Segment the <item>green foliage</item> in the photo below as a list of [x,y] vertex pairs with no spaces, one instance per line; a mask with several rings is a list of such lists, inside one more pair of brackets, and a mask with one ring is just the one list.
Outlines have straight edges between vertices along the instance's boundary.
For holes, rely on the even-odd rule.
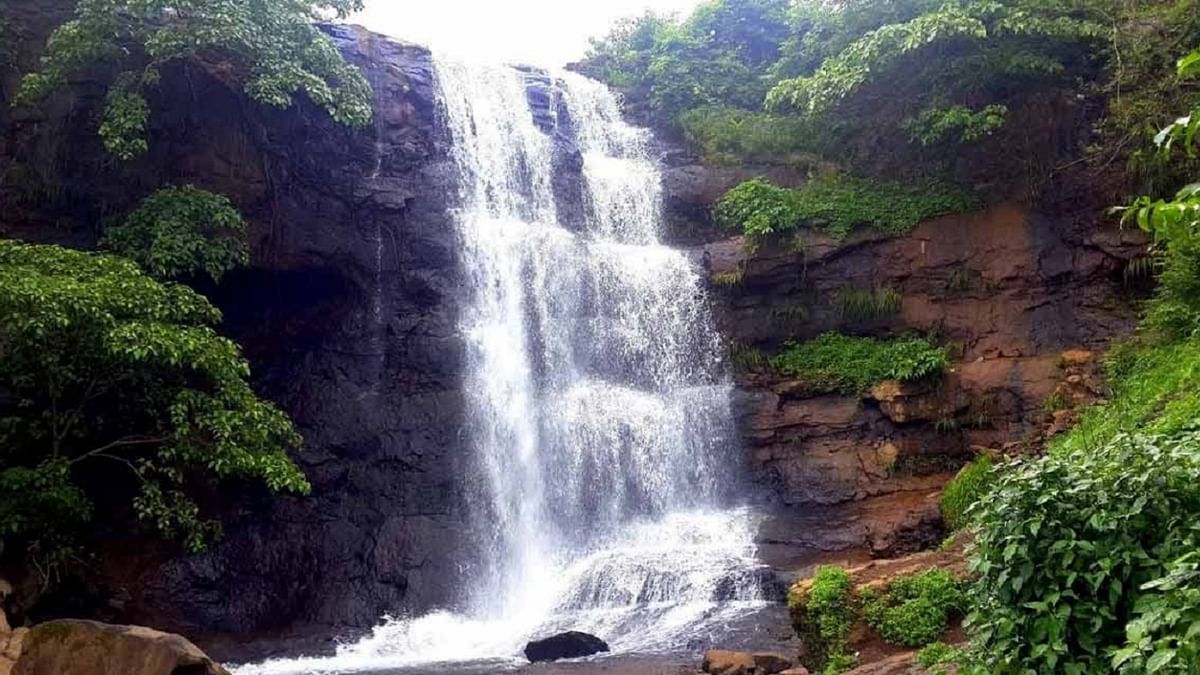
[[[988,672],[1105,673],[1198,673],[1200,642],[1200,568],[1195,555],[1200,539],[1200,433],[1200,396],[1195,385],[1200,367],[1200,254],[1196,236],[1200,213],[1193,207],[1198,191],[1186,188],[1172,200],[1141,199],[1123,212],[1124,222],[1134,222],[1153,235],[1160,284],[1136,336],[1113,347],[1106,362],[1110,390],[1108,401],[1085,411],[1078,426],[1056,444],[1048,457],[1019,464],[1016,472],[1005,472],[987,499],[976,508],[980,525],[973,564],[981,573],[970,623],[977,653]],[[1186,118],[1157,135],[1163,154],[1183,146],[1186,154],[1195,148]],[[1179,62],[1179,75],[1187,77],[1200,57]]]
[[590,47],[587,57],[593,75],[612,86],[623,87],[636,86],[643,81],[649,68],[655,45],[660,35],[671,29],[672,24],[669,18],[648,11],[640,16],[623,18],[617,21],[603,38],[590,38]]
[[295,94],[301,91],[339,122],[357,127],[368,125],[372,115],[370,86],[360,71],[343,60],[333,41],[313,24],[331,14],[344,18],[361,7],[361,0],[270,0],[248,3],[237,0],[187,0],[181,3],[164,0],[80,0],[74,19],[62,25],[51,36],[39,70],[24,77],[16,100],[31,105],[67,83],[71,76],[98,63],[113,62],[122,70],[110,87],[100,133],[109,152],[126,161],[147,151],[145,134],[149,113],[145,91],[156,85],[164,65],[183,60],[203,67],[226,79],[231,74],[242,82],[251,99],[277,107],[289,107]]
[[851,629],[857,617],[857,606],[853,593],[853,584],[847,572],[839,567],[826,566],[818,568],[809,587],[794,586],[789,593],[788,604],[796,631],[806,646],[807,665],[814,670],[821,670],[826,673],[840,673],[854,666],[855,658],[847,652],[847,643]]
[[[1027,120],[1045,103],[1102,94],[1110,105],[1093,158],[1108,164],[1145,129],[1148,121],[1157,127],[1172,121],[1163,117],[1192,95],[1167,73],[1168,61],[1200,42],[1200,7],[1195,0],[866,0],[828,1],[714,0],[680,23],[652,16],[623,21],[606,39],[596,41],[590,61],[594,73],[611,83],[633,87],[633,99],[647,100],[663,122],[684,121],[688,136],[710,161],[788,161],[797,154],[816,153],[869,170],[880,152],[904,151],[870,142],[855,148],[854,139],[887,137],[878,130],[894,130],[926,149],[910,153],[915,170],[963,159],[954,153],[959,145],[995,138],[992,149],[1020,137],[1019,130],[999,134],[1010,119]],[[1196,60],[1184,59],[1184,73],[1197,71]],[[697,110],[713,106],[725,108],[720,112]],[[761,114],[763,102],[775,115]]]
[[[1196,428],[1195,420],[1200,419],[1200,397],[1194,385],[1200,368],[1200,239],[1196,237],[1200,223],[1200,185],[1191,185],[1181,189],[1172,201],[1139,198],[1132,206],[1117,209],[1125,223],[1134,223],[1152,235],[1155,248],[1152,265],[1160,271],[1155,296],[1147,305],[1139,336],[1113,349],[1108,360],[1110,400],[1085,411],[1077,427],[1055,446],[1061,453],[1085,450],[1110,442],[1119,434],[1141,431],[1168,436]],[[1157,141],[1164,154],[1181,148],[1170,141],[1177,130],[1160,132]],[[1194,75],[1196,55],[1182,59],[1177,66],[1181,77]],[[1184,132],[1179,144],[1187,151],[1193,151],[1198,139]]]
[[777,371],[802,381],[813,391],[858,394],[885,380],[892,379],[908,381],[935,376],[949,366],[945,352],[921,338],[911,337],[883,340],[852,337],[835,333],[826,333],[811,341],[801,343],[789,342],[781,353],[771,359],[771,364]]
[[1194,384],[1200,379],[1200,339],[1193,338],[1181,341],[1154,342],[1138,339],[1111,353],[1107,363],[1109,374],[1108,380],[1111,391],[1107,401],[1093,406],[1083,412],[1077,426],[1054,444],[1054,452],[1087,452],[1107,443],[1120,434],[1143,430],[1157,434],[1173,434],[1196,427],[1196,421],[1200,419],[1200,392]]
[[837,653],[829,657],[823,670],[823,675],[839,675],[853,669],[857,664],[857,655],[842,653]]
[[955,664],[961,657],[961,651],[943,642],[934,642],[920,649],[917,654],[917,662],[932,675],[946,675],[947,671],[943,666]]
[[1049,414],[1069,408],[1069,403],[1060,392],[1055,391],[1045,398],[1042,405],[1043,411]]
[[227,198],[190,186],[163,189],[145,199],[127,220],[106,230],[101,246],[115,253],[134,260],[150,275],[162,281],[205,274],[217,282],[225,272],[248,262],[249,254],[244,240],[245,224],[240,214]]
[[889,643],[914,648],[932,643],[947,630],[951,617],[964,611],[965,599],[960,582],[944,570],[930,569],[915,575],[894,579],[882,593],[869,589],[860,592],[864,618],[868,625]]
[[812,74],[782,81],[767,96],[767,106],[774,109],[790,108],[809,115],[824,115],[868,85],[892,77],[899,66],[935,49],[956,47],[962,51],[955,56],[974,65],[971,82],[954,68],[935,63],[917,76],[931,85],[925,90],[941,97],[961,96],[964,90],[979,86],[979,81],[1036,73],[1054,75],[1063,71],[1061,52],[1075,42],[1095,40],[1103,30],[1093,16],[1079,16],[1074,3],[1039,0],[1021,0],[1003,3],[992,0],[960,0],[949,2],[907,20],[887,24],[862,35],[833,56],[824,60]]
[[686,111],[678,119],[687,142],[698,148],[707,162],[719,165],[732,165],[747,162],[758,162],[782,164],[800,164],[811,162],[814,156],[831,151],[826,146],[827,136],[819,126],[806,119],[794,116],[779,115],[722,106],[707,106]]
[[845,288],[838,291],[833,299],[840,318],[845,322],[851,324],[867,323],[896,316],[902,309],[902,295],[893,288],[874,289]]
[[215,523],[203,519],[187,488],[210,478],[256,479],[275,491],[308,492],[308,483],[287,454],[301,442],[285,413],[255,396],[248,383],[249,368],[235,344],[212,330],[221,314],[202,297],[182,285],[157,283],[124,258],[0,240],[0,402],[0,483],[13,488],[0,491],[0,521],[6,550],[29,552],[64,546],[91,517],[116,518],[118,514],[97,511],[97,491],[103,493],[105,509],[119,508],[111,500],[121,496],[143,523],[162,535],[182,541],[189,550],[198,550],[217,533]]
[[955,143],[969,143],[989,135],[1004,125],[1008,112],[1007,105],[993,104],[976,111],[962,105],[928,107],[916,116],[902,121],[902,126],[909,134],[913,141],[928,146],[947,141]]
[[1193,550],[1168,565],[1164,575],[1139,587],[1142,592],[1134,607],[1135,618],[1126,626],[1126,646],[1113,654],[1112,667],[1122,673],[1185,673],[1193,675],[1200,670],[1200,561],[1200,554]]
[[745,272],[740,268],[731,271],[714,274],[712,278],[713,283],[718,287],[729,288],[739,287],[743,284]]
[[931,183],[920,186],[904,186],[899,184],[866,180],[843,176],[825,176],[813,180],[798,189],[781,188],[762,178],[749,180],[730,190],[718,203],[714,214],[718,222],[728,228],[742,231],[750,237],[760,238],[792,231],[804,223],[836,237],[846,237],[856,226],[868,226],[887,234],[896,236],[908,233],[922,221],[944,214],[968,211],[977,205],[976,201],[964,192],[943,184]]
[[1086,452],[1052,454],[1040,459],[1022,461],[998,476],[995,487],[973,512],[979,524],[971,566],[978,574],[968,623],[981,664],[989,673],[1110,673],[1116,664],[1122,672],[1194,672],[1195,662],[1181,658],[1195,650],[1197,636],[1178,608],[1187,602],[1190,573],[1187,559],[1200,545],[1200,435],[1191,432],[1170,436],[1120,435]]
[[785,0],[712,0],[703,4],[686,20],[676,23],[651,14],[619,22],[606,37],[592,41],[588,61],[596,75],[616,86],[645,88],[651,106],[665,119],[673,123],[685,111],[712,105],[757,109],[770,85],[764,76],[766,67],[778,58],[778,49],[789,31],[787,19],[789,2]]
[[770,365],[769,361],[765,354],[759,349],[741,342],[735,341],[729,345],[730,359],[736,370],[745,373],[762,370]]
[[956,478],[944,487],[940,502],[940,509],[947,527],[951,530],[959,530],[970,523],[970,510],[986,495],[994,480],[994,463],[988,456],[981,456],[960,470]]

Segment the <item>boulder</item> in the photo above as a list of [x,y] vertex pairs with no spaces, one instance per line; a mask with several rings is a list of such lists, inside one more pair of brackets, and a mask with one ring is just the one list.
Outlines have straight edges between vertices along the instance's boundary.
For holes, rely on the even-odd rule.
[[[4,611],[0,608],[0,675],[10,675],[13,671],[17,660],[20,655],[23,641],[28,632],[27,628],[19,628],[12,630],[9,626]],[[0,579],[0,584],[5,583]]]
[[787,671],[793,667],[793,660],[780,654],[767,652],[765,653],[753,653],[753,659],[760,675],[776,675]]
[[608,644],[596,636],[576,631],[570,631],[539,640],[532,641],[526,644],[524,651],[526,658],[533,662],[555,661],[561,659],[578,658],[609,651]]
[[846,673],[848,675],[918,675],[927,672],[916,663],[915,652],[905,652],[888,657],[882,660],[860,666]]
[[706,652],[702,664],[702,670],[711,675],[750,675],[756,672],[756,662],[754,656],[749,653],[712,649]]
[[794,668],[783,671],[778,675],[810,675],[810,671],[808,669],[800,666]]
[[163,633],[143,627],[110,625],[91,621],[64,620],[44,623],[28,630],[11,675],[229,675],[228,671],[214,662],[189,641],[179,635]]
[[870,397],[877,401],[883,414],[897,424],[903,424],[924,421],[928,422],[954,416],[960,402],[955,400],[957,391],[945,391],[928,381],[906,382],[887,380],[872,387]]

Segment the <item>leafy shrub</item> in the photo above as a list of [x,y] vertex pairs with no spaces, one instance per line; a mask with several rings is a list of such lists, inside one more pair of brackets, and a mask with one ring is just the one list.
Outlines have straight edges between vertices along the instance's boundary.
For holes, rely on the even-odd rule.
[[946,675],[947,670],[940,666],[955,664],[962,656],[960,650],[943,642],[934,642],[922,648],[917,654],[917,662],[932,675]]
[[770,85],[763,75],[767,67],[778,58],[779,48],[789,32],[789,0],[715,0],[703,4],[684,20],[677,22],[652,14],[619,21],[605,37],[593,40],[584,68],[614,86],[641,88],[654,110],[667,122],[673,123],[686,111],[706,106],[723,105],[754,109],[759,107]]
[[907,233],[923,221],[940,215],[968,211],[976,206],[976,200],[960,190],[940,183],[911,186],[839,176],[825,176],[813,180],[798,189],[781,188],[762,178],[747,181],[730,190],[718,203],[714,214],[718,222],[730,229],[739,230],[751,237],[764,237],[794,230],[801,225],[809,225],[835,237],[845,237],[857,226],[867,226],[887,234],[897,236]]
[[928,146],[941,142],[966,143],[972,142],[990,134],[1004,125],[1008,111],[1007,106],[995,104],[976,111],[961,105],[929,107],[915,117],[904,120],[902,126],[909,134],[913,141]]
[[[130,510],[147,527],[196,551],[217,535],[216,523],[203,518],[187,488],[205,479],[236,478],[260,481],[273,491],[308,492],[309,484],[287,453],[301,444],[289,418],[275,406],[257,397],[248,383],[249,367],[235,344],[214,332],[221,314],[202,297],[183,285],[158,283],[124,258],[0,240],[0,392],[0,511],[0,535],[7,553],[61,548],[95,514],[111,520]],[[102,513],[94,502],[97,480],[108,483]]]
[[756,162],[787,164],[811,161],[812,157],[832,151],[827,142],[829,135],[826,130],[819,129],[811,121],[794,116],[775,115],[761,112],[721,106],[708,106],[684,112],[679,119],[681,128],[687,141],[694,147],[698,148],[706,161],[717,165]]
[[1123,672],[1194,672],[1195,660],[1184,661],[1185,654],[1195,654],[1197,635],[1181,609],[1191,599],[1196,577],[1188,565],[1200,542],[1200,434],[1188,432],[1172,436],[1120,435],[1086,452],[1060,453],[1022,462],[998,476],[996,486],[974,511],[979,525],[971,567],[980,575],[972,592],[972,607],[968,621],[976,651],[988,673],[1110,673],[1116,663]]
[[730,361],[739,372],[751,372],[763,369],[769,365],[769,361],[765,354],[758,348],[735,340],[729,347]]
[[848,323],[854,324],[871,322],[895,316],[902,310],[902,297],[899,292],[891,288],[872,290],[853,288],[840,289],[836,294],[834,301],[841,319]]
[[909,647],[921,647],[934,641],[946,631],[951,617],[963,611],[965,602],[960,582],[944,570],[932,569],[915,575],[892,580],[882,593],[869,589],[860,593],[865,621],[888,643]]
[[749,235],[759,237],[794,230],[800,222],[801,215],[795,203],[795,191],[777,186],[762,178],[755,178],[740,184],[725,194],[714,209],[714,216],[718,222],[729,229],[742,231]]
[[839,653],[829,657],[823,670],[823,675],[838,675],[853,669],[857,664],[857,656],[852,654]]
[[808,342],[787,344],[782,352],[771,359],[771,366],[783,374],[799,379],[814,391],[853,394],[864,392],[872,386],[888,379],[910,381],[932,376],[942,372],[949,365],[945,352],[921,338],[910,337],[887,340],[852,337],[836,333],[826,333]]
[[969,523],[968,513],[971,508],[985,495],[992,485],[994,468],[992,459],[987,456],[981,456],[961,469],[957,476],[944,489],[940,499],[941,512],[947,527],[952,530],[961,529]]
[[244,240],[245,224],[240,214],[227,198],[190,186],[160,190],[144,200],[124,222],[108,229],[101,243],[102,247],[133,260],[152,276],[164,280],[205,274],[217,282],[226,271],[247,263],[250,256]]
[[852,581],[848,573],[839,567],[827,566],[818,569],[808,587],[793,586],[788,596],[788,605],[796,631],[805,644],[808,667],[813,670],[822,670],[827,673],[838,673],[853,666],[855,660],[847,651],[847,641],[857,614]]
[[1192,551],[1168,565],[1164,576],[1141,585],[1138,590],[1143,591],[1134,608],[1135,618],[1126,627],[1126,646],[1113,653],[1112,667],[1123,673],[1183,673],[1194,675],[1200,667],[1200,596],[1200,553]]

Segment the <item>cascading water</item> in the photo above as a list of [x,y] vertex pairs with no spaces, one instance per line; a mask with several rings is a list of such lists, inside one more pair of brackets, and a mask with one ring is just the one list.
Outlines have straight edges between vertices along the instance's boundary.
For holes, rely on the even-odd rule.
[[527,99],[527,75],[513,68],[434,60],[462,195],[457,216],[471,295],[460,322],[469,347],[466,387],[479,484],[473,489],[471,540],[479,544],[468,605],[461,614],[440,612],[412,619],[391,619],[359,643],[343,646],[335,657],[271,662],[238,670],[242,674],[346,672],[454,662],[516,663],[527,639],[578,629],[606,638],[615,652],[664,652],[687,647],[687,639],[761,603],[753,537],[758,521],[750,510],[726,507],[727,473],[736,475],[728,385],[699,276],[684,254],[659,244],[660,173],[649,152],[647,133],[623,123],[613,94],[597,83],[566,72],[553,78],[561,99],[557,132],[573,138],[582,152],[587,217],[581,229],[560,226],[553,182],[554,137],[536,125]]

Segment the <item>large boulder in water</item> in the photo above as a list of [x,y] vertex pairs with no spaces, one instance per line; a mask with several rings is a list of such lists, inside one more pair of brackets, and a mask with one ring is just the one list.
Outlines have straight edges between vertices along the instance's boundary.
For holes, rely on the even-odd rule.
[[20,654],[12,670],[12,675],[229,675],[228,671],[210,659],[194,645],[183,637],[136,626],[118,626],[89,621],[64,620],[44,623],[29,630],[21,644]]
[[575,631],[570,631],[540,640],[528,642],[524,650],[525,656],[532,662],[540,662],[582,657],[609,651],[608,643],[597,637],[586,633]]

